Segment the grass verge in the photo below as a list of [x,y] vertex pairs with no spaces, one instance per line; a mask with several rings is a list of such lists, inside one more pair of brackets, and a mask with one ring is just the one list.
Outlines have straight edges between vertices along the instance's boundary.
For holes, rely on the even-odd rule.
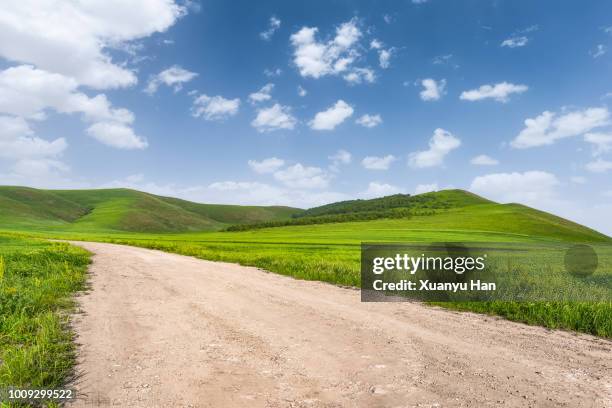
[[[354,287],[360,287],[360,249],[358,245],[340,244],[253,243],[239,242],[167,241],[159,239],[152,240],[144,239],[109,238],[105,239],[98,237],[93,240],[136,246],[181,254],[214,261],[232,262],[247,266],[253,266],[284,275],[306,280],[313,280]],[[525,302],[490,301],[486,302],[457,302],[431,303],[447,308],[501,316],[510,320],[557,329],[566,329],[612,338],[612,301],[566,302]],[[601,299],[601,292],[611,290],[604,282],[610,282],[608,274],[595,277],[595,281],[602,280],[603,284],[582,284],[575,286],[583,290],[586,298],[592,292],[594,298]],[[528,283],[540,285],[543,290],[552,290],[553,285],[563,288],[553,281],[532,281]]]
[[[12,235],[0,235],[0,387],[12,386],[26,388],[60,388],[72,378],[75,359],[74,335],[69,326],[69,313],[74,305],[73,294],[85,287],[87,266],[90,258],[87,251],[64,243],[49,242]],[[0,402],[0,406],[4,407],[21,405],[10,405]]]

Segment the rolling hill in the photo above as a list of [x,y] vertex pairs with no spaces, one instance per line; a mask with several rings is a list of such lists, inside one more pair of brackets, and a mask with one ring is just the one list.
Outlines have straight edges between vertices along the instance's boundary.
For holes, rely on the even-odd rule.
[[165,233],[208,232],[225,230],[251,232],[261,239],[275,235],[318,238],[319,242],[346,238],[366,241],[370,239],[403,239],[409,235],[417,238],[432,234],[454,236],[475,236],[482,233],[570,241],[610,242],[610,238],[596,231],[565,219],[518,204],[499,204],[463,190],[446,190],[412,196],[400,194],[366,200],[352,200],[333,203],[305,210],[278,206],[250,206],[203,204],[126,189],[74,190],[44,190],[22,187],[0,187],[0,230],[31,230],[57,232],[108,233],[118,232],[141,233]]
[[23,187],[1,186],[0,191],[0,229],[30,229],[92,232],[105,231],[150,232],[178,232],[218,230],[232,224],[284,220],[303,210],[278,206],[264,207],[228,205],[200,204],[174,198],[164,197],[128,189],[72,190],[42,190]]

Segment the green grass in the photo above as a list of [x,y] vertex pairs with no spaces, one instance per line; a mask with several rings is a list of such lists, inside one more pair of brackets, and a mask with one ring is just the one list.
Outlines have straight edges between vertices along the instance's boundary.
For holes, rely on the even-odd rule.
[[221,230],[231,224],[273,221],[288,219],[293,215],[302,211],[294,208],[275,206],[266,207],[227,205],[200,204],[174,198],[158,196],[128,189],[74,190],[41,190],[22,187],[0,186],[0,225],[3,229],[30,230],[52,230],[81,232],[122,231],[156,233]]
[[63,243],[55,243],[12,235],[0,234],[0,387],[11,386],[33,388],[60,388],[71,379],[75,357],[73,334],[69,327],[68,313],[73,309],[73,296],[75,292],[84,288],[89,255],[86,251]]
[[[236,232],[200,232],[159,234],[122,232],[115,230],[101,230],[48,228],[44,230],[25,229],[30,234],[39,236],[113,242],[163,250],[205,259],[239,263],[302,279],[315,280],[350,286],[360,286],[360,242],[478,242],[519,243],[531,245],[543,245],[582,242],[605,245],[612,244],[612,239],[598,232],[567,220],[517,204],[497,204],[458,189],[423,195],[430,198],[417,200],[419,206],[425,205],[437,207],[434,215],[415,215],[407,218],[278,227]],[[500,315],[509,319],[554,328],[565,328],[612,338],[612,311],[610,301],[585,303],[549,302],[515,303],[511,302],[445,303],[445,307]],[[601,300],[601,293],[609,293],[612,264],[598,278],[585,285],[562,279],[529,279],[529,284],[547,291],[556,290],[563,292],[579,286],[586,298]],[[335,214],[357,206],[366,212],[380,207],[391,208],[399,201],[414,202],[414,198],[392,196],[391,200],[383,200],[350,202],[317,210],[320,215]]]

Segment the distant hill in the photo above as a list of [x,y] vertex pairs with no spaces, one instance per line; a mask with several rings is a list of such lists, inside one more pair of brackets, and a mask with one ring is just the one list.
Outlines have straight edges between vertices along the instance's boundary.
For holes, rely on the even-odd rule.
[[128,189],[72,190],[44,190],[22,187],[0,186],[0,228],[17,229],[52,229],[76,231],[111,231],[148,232],[178,232],[218,230],[232,224],[285,220],[302,210],[288,207],[276,206],[265,207],[228,205],[200,204],[174,198],[164,197]]
[[382,211],[398,208],[421,209],[419,210],[434,209],[444,209],[462,207],[470,205],[490,203],[492,202],[477,195],[461,190],[443,190],[443,191],[427,193],[418,195],[400,194],[365,200],[361,199],[337,202],[309,209],[297,214],[296,217],[307,217],[375,211]]
[[22,187],[0,187],[0,229],[75,232],[123,232],[172,233],[227,230],[236,231],[284,227],[292,234],[300,235],[299,226],[321,224],[321,233],[330,234],[359,222],[366,238],[375,231],[368,232],[369,225],[376,230],[381,228],[381,223],[364,223],[364,221],[381,220],[386,227],[394,230],[390,236],[405,230],[458,232],[458,234],[479,232],[521,235],[529,237],[570,241],[587,241],[610,242],[612,238],[591,229],[554,215],[518,204],[499,204],[463,190],[446,190],[411,196],[400,194],[375,199],[342,201],[305,210],[279,206],[252,206],[201,204],[175,198],[159,196],[129,189],[74,190],[44,190]]
[[[352,200],[339,202],[313,208],[297,213],[290,219],[242,225],[238,224],[226,228],[230,231],[240,231],[265,228],[323,224],[337,224],[323,227],[336,229],[343,228],[338,224],[387,219],[393,220],[392,225],[399,231],[405,229],[429,231],[455,231],[459,233],[470,232],[503,233],[539,238],[581,242],[585,241],[602,242],[611,242],[611,238],[592,229],[554,215],[519,204],[499,204],[464,190],[454,189],[427,193],[412,196],[401,194],[367,200]],[[373,228],[381,228],[380,224],[372,223]],[[295,234],[301,233],[296,229]]]

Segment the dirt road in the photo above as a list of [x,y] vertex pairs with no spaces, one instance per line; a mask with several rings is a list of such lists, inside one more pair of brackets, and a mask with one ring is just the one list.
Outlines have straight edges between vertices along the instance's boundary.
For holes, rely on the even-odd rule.
[[539,328],[468,313],[457,313],[413,303],[360,303],[359,291],[315,282],[300,281],[239,265],[211,262],[151,250],[100,243],[75,243],[95,253],[91,274],[92,291],[79,298],[83,313],[74,317],[80,350],[79,371],[83,374],[76,388],[82,397],[73,406],[167,407],[574,407],[612,407],[612,342],[593,337]]

